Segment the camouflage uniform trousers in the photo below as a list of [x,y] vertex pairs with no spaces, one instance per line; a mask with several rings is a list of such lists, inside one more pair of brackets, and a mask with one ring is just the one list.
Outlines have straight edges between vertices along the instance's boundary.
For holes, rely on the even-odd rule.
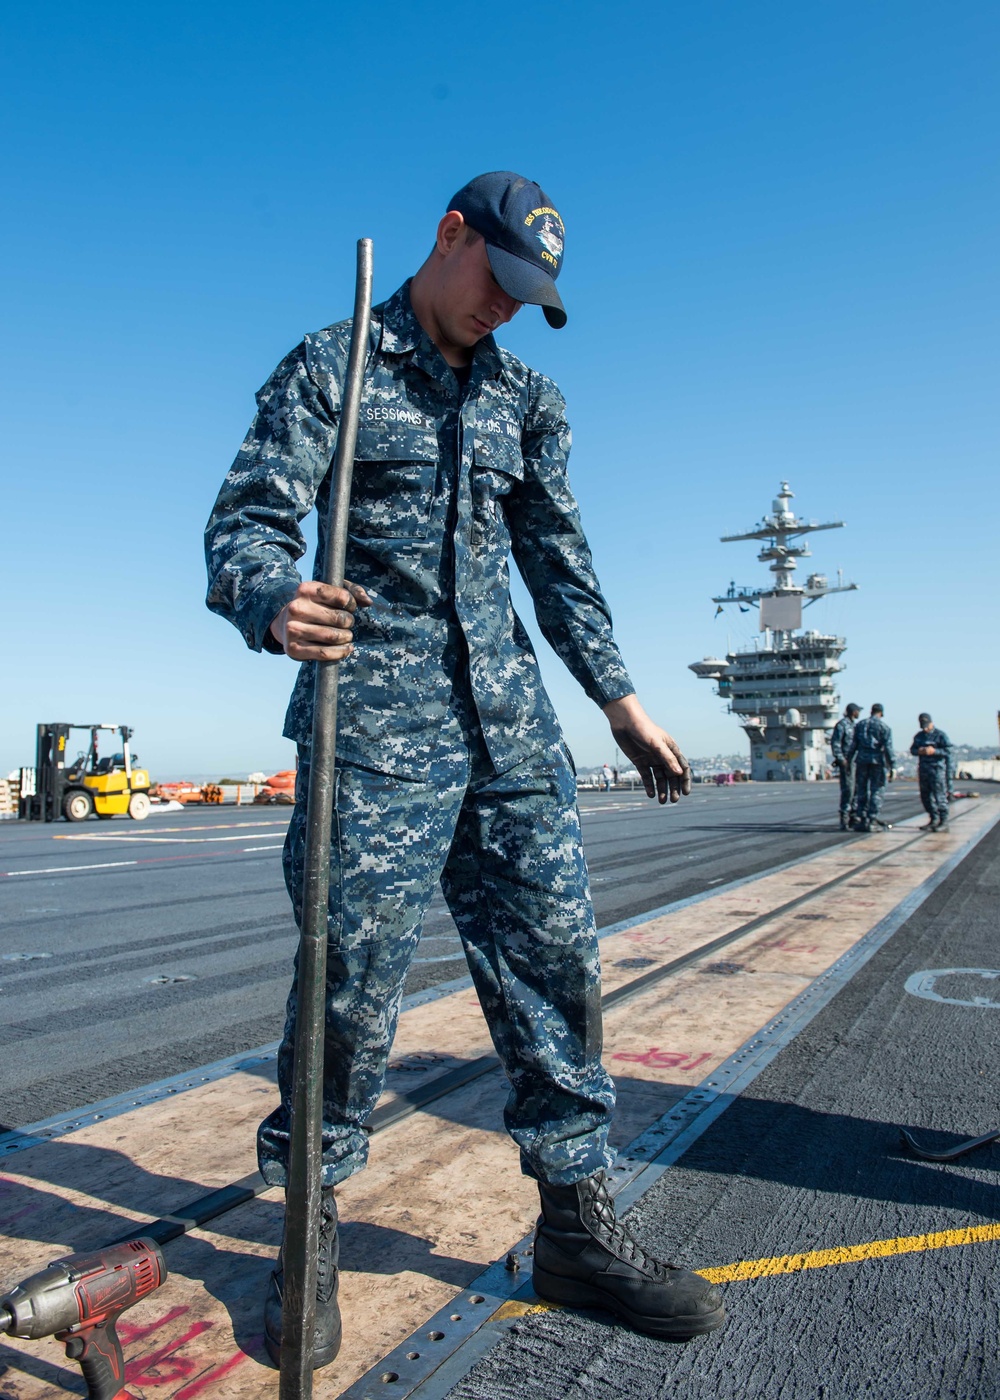
[[887,778],[887,768],[881,760],[869,761],[857,758],[855,772],[856,812],[859,821],[872,822],[878,818],[881,810]]
[[947,821],[949,809],[947,774],[946,765],[942,762],[927,764],[921,762],[918,766],[919,789],[921,801],[930,818]]
[[[574,772],[563,744],[556,743],[498,775],[477,732],[465,750],[436,761],[429,782],[403,779],[355,766],[338,766],[330,883],[323,1124],[323,1182],[339,1183],[366,1165],[369,1141],[364,1126],[381,1095],[406,977],[428,905],[440,880],[497,1051],[510,1083],[503,1122],[519,1148],[523,1173],[552,1184],[570,1184],[611,1164],[606,1140],[616,1092],[603,1064],[599,953],[578,815]],[[277,1065],[281,1104],[260,1126],[257,1157],[265,1180],[274,1186],[286,1184],[296,1002],[294,981]],[[295,808],[284,847],[284,871],[296,918],[301,916],[309,750],[301,748]]]
[[841,818],[848,818],[855,813],[855,766],[853,762],[844,760],[837,763],[837,768],[840,786],[840,802],[839,811]]

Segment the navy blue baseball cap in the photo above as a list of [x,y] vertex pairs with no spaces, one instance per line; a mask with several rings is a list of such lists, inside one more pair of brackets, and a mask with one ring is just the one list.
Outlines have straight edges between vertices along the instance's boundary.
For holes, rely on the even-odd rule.
[[562,264],[565,232],[562,218],[538,185],[508,170],[479,175],[462,188],[451,200],[447,208],[461,213],[467,224],[484,238],[493,275],[505,293],[522,303],[540,305],[550,326],[561,329],[568,319],[555,283]]

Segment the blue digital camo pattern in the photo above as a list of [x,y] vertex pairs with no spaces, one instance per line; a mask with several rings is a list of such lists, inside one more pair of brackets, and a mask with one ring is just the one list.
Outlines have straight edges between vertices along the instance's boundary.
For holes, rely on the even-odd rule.
[[[354,474],[346,575],[374,598],[356,617],[354,652],[341,663],[337,757],[400,776],[426,779],[435,756],[463,742],[448,704],[456,672],[466,667],[490,757],[501,772],[558,738],[557,720],[543,688],[533,647],[510,602],[508,557],[511,551],[530,591],[541,631],[592,699],[601,705],[635,691],[613,638],[609,611],[600,590],[566,471],[571,438],[562,397],[552,381],[532,371],[488,337],[477,345],[466,391],[421,329],[411,309],[407,284],[373,313]],[[299,586],[296,562],[306,550],[299,523],[315,504],[319,512],[320,534],[314,577],[322,576],[330,476],[351,327],[345,322],[305,338],[258,393],[258,414],[219,494],[206,531],[210,608],[235,623],[251,648],[277,650],[268,626]],[[284,734],[299,743],[310,742],[313,666],[302,666],[287,713]]]
[[884,792],[888,778],[888,771],[883,761],[870,762],[859,758],[855,764],[855,810],[858,821],[871,823],[879,817],[884,797]]
[[855,763],[855,810],[859,821],[871,823],[879,817],[888,776],[895,764],[891,730],[880,716],[871,716],[857,722],[848,755]]
[[893,769],[895,762],[891,730],[882,717],[873,716],[857,721],[847,756],[868,763],[880,763],[889,770]]
[[845,760],[837,769],[838,774],[840,791],[839,798],[839,815],[846,820],[856,812],[856,765]]
[[837,766],[840,790],[839,812],[842,819],[847,820],[855,810],[855,770],[853,760],[849,757],[855,729],[855,721],[845,715],[839,719],[832,732],[831,739],[832,756]]
[[[325,1178],[334,1183],[363,1165],[368,1148],[363,1126],[381,1089],[407,968],[433,888],[441,877],[497,1047],[513,1086],[505,1117],[529,1175],[569,1183],[603,1167],[614,1088],[600,1064],[600,969],[571,768],[529,639],[510,602],[508,557],[512,553],[529,588],[542,632],[596,703],[634,692],[618,651],[566,474],[570,434],[559,389],[487,338],[478,344],[465,390],[412,315],[407,284],[373,312],[353,484],[346,575],[374,599],[356,618],[354,653],[340,664],[338,821],[332,857],[325,1125]],[[299,523],[315,504],[321,522],[315,578],[322,573],[330,479],[350,333],[348,322],[305,338],[258,393],[258,415],[223,486],[206,531],[210,607],[235,623],[251,648],[277,650],[268,625],[297,590],[304,542]],[[261,1169],[271,1183],[284,1180],[295,987],[279,1064],[284,1104],[263,1125],[259,1141]],[[299,917],[304,835],[304,748],[298,799],[286,848],[286,880]],[[312,666],[301,666],[286,718],[285,735],[306,746],[311,738]]]
[[918,768],[919,789],[922,805],[931,818],[941,821],[947,821],[949,808],[947,772],[945,766]]
[[[493,1041],[511,1083],[504,1123],[520,1149],[525,1174],[556,1184],[570,1183],[609,1165],[607,1133],[614,1102],[614,1085],[601,1063],[602,1033],[599,956],[575,798],[575,777],[566,752],[559,743],[498,776],[472,723],[466,748],[435,760],[427,783],[348,766],[338,769],[330,886],[323,1129],[324,1184],[336,1184],[366,1164],[369,1136],[363,1129],[382,1091],[404,983],[428,903],[440,881],[458,929]],[[258,1140],[259,1167],[269,1184],[285,1185],[296,1005],[294,984],[277,1065],[282,1104],[261,1125]],[[297,780],[297,803],[284,847],[285,876],[297,919],[301,913],[309,751],[302,749]]]
[[831,734],[831,745],[832,755],[835,761],[847,760],[851,749],[855,728],[855,722],[849,716],[843,716],[837,722]]
[[[925,809],[932,818],[947,821],[949,805],[948,795],[953,772],[953,765],[951,741],[945,732],[933,727],[928,730],[921,729],[913,738],[910,751],[918,760],[918,776],[921,800]],[[920,747],[934,747],[934,755],[919,755]]]

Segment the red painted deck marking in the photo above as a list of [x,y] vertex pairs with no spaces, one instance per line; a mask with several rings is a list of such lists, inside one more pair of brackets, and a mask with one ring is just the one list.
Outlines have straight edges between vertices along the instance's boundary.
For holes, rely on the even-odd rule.
[[188,1379],[200,1364],[195,1359],[178,1355],[179,1350],[188,1342],[212,1328],[213,1322],[202,1320],[192,1324],[185,1333],[142,1357],[136,1358],[126,1364],[125,1373],[126,1384],[135,1383],[141,1380],[145,1386],[157,1387],[167,1385],[175,1381]]
[[161,1328],[170,1324],[190,1311],[189,1306],[175,1306],[166,1313],[148,1325],[139,1325],[124,1321],[119,1322],[117,1329],[123,1347],[145,1339]]
[[693,1070],[711,1058],[710,1052],[704,1052],[696,1056],[689,1052],[662,1050],[658,1047],[652,1047],[643,1053],[617,1052],[611,1059],[643,1064],[652,1068],[681,1068],[687,1070]]
[[213,1382],[219,1379],[248,1358],[246,1352],[240,1351],[230,1356],[226,1361],[215,1366],[175,1393],[174,1400],[191,1400]]

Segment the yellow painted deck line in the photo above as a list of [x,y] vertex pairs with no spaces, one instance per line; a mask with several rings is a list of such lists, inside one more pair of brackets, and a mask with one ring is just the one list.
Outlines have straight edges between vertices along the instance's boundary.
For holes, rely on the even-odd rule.
[[543,1312],[562,1310],[562,1305],[545,1301],[537,1298],[530,1300],[519,1300],[513,1299],[506,1302],[491,1315],[489,1321],[503,1321]]
[[[865,1261],[959,1246],[1000,1241],[1000,1224],[990,1224],[842,1246],[695,1270],[699,1275],[716,1284],[740,1282]],[[534,1297],[525,1300],[511,1299],[491,1314],[490,1321],[503,1321],[545,1311],[559,1310],[563,1306]]]
[[1000,1240],[1000,1224],[990,1224],[874,1241],[770,1258],[699,1269],[698,1273],[713,1283],[737,1282],[858,1262],[865,1260]]

